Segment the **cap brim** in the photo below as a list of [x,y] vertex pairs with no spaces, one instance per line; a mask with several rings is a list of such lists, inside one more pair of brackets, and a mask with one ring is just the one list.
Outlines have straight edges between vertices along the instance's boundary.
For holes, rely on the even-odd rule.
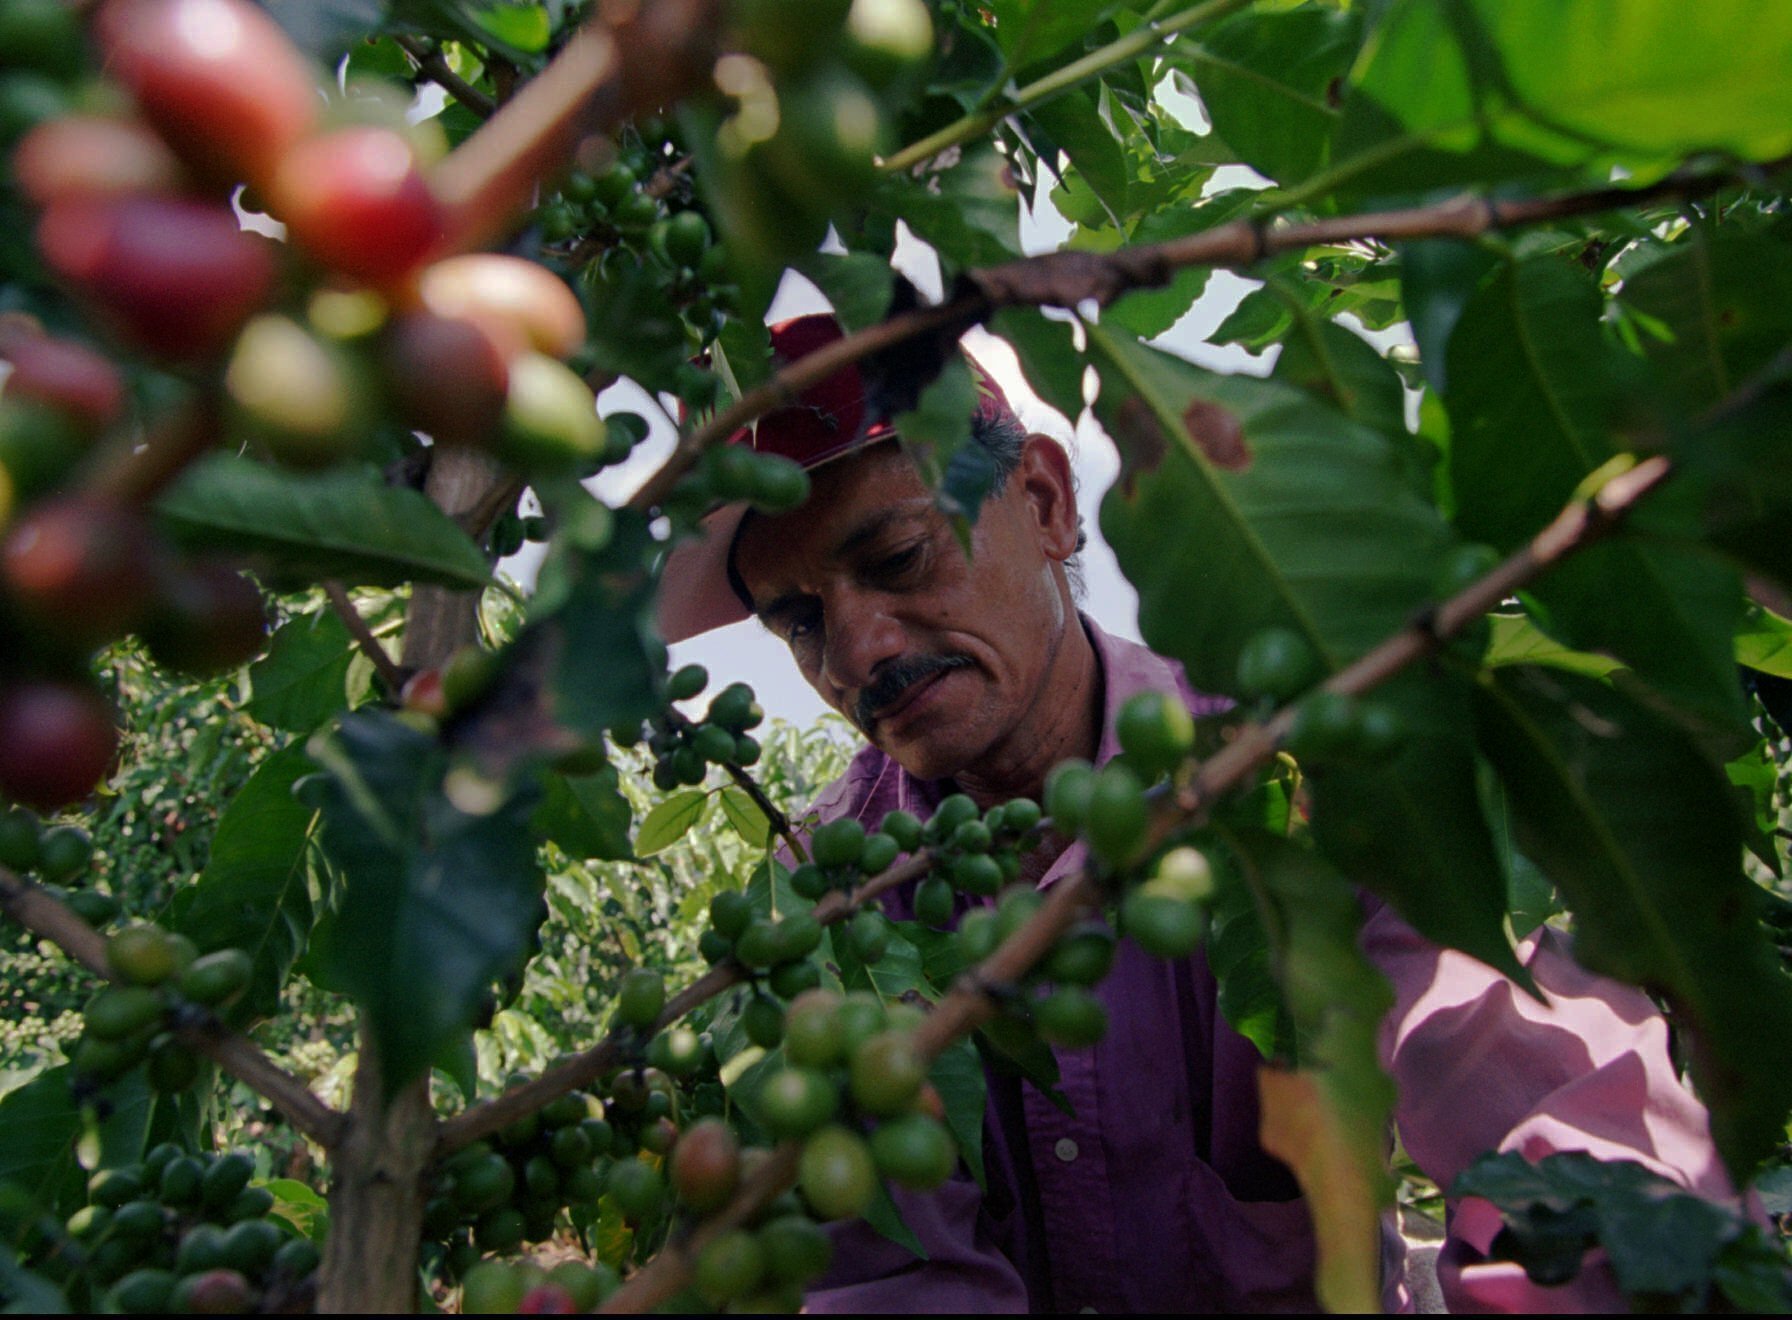
[[703,518],[700,533],[674,545],[663,565],[657,618],[660,634],[667,643],[675,643],[751,617],[728,581],[727,563],[734,539],[749,507],[745,502],[721,506]]

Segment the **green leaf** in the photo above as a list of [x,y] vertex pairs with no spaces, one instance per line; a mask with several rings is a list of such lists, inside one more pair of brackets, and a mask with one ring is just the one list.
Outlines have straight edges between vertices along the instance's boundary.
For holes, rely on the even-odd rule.
[[311,582],[332,578],[349,585],[395,585],[417,580],[462,589],[481,589],[492,582],[485,557],[460,528],[418,490],[388,486],[372,467],[346,468],[319,475],[296,475],[236,456],[214,455],[192,466],[157,503],[156,512],[164,529],[185,549],[237,557],[276,583]]
[[1193,77],[1213,126],[1244,163],[1285,186],[1302,182],[1324,163],[1335,118],[1336,86],[1348,69],[1361,38],[1361,12],[1306,7],[1281,13],[1256,11],[1234,17],[1179,42],[1170,61]]
[[275,1015],[287,974],[309,939],[314,918],[312,851],[318,813],[293,797],[293,784],[315,768],[299,742],[268,757],[227,804],[214,833],[206,866],[193,883],[177,892],[170,906],[169,922],[205,952],[228,948],[241,949],[252,957],[254,970],[247,993],[229,1012],[233,1024]]
[[1328,857],[1356,882],[1389,900],[1416,929],[1433,941],[1463,950],[1529,989],[1529,979],[1512,950],[1504,928],[1507,884],[1477,786],[1471,698],[1467,684],[1451,674],[1408,672],[1376,689],[1374,699],[1396,711],[1405,730],[1399,752],[1383,765],[1342,762],[1309,767],[1314,837]]
[[1377,1042],[1382,1018],[1393,1003],[1392,990],[1357,947],[1360,907],[1351,886],[1311,851],[1267,832],[1239,831],[1226,839],[1265,916],[1277,978],[1295,1025],[1300,1062],[1298,1071],[1267,1067],[1260,1073],[1264,1146],[1292,1167],[1312,1207],[1319,1251],[1316,1284],[1321,1303],[1333,1311],[1373,1311],[1379,1303],[1380,1213],[1392,1198],[1393,1184],[1385,1162],[1386,1136],[1395,1100],[1394,1084],[1381,1069]]
[[1562,133],[1648,156],[1681,157],[1706,150],[1762,161],[1792,150],[1792,26],[1792,10],[1734,0],[1714,0],[1700,6],[1697,24],[1689,24],[1684,6],[1673,0],[1628,0],[1617,10],[1600,0],[1476,0],[1472,6],[1481,31],[1494,46],[1515,100],[1537,119]]
[[983,1150],[983,1137],[987,1083],[981,1060],[972,1041],[965,1037],[957,1041],[940,1054],[930,1070],[929,1077],[945,1108],[944,1121],[957,1143],[961,1155],[979,1186],[987,1189]]
[[638,857],[651,856],[678,841],[702,819],[708,808],[711,796],[702,789],[684,789],[663,799],[652,808],[642,822],[635,839],[634,850]]
[[1724,410],[1713,424],[1686,437],[1674,450],[1679,469],[1673,489],[1661,491],[1632,518],[1637,527],[1677,537],[1686,534],[1686,506],[1691,505],[1691,518],[1702,527],[1705,539],[1743,564],[1786,584],[1792,584],[1792,539],[1784,535],[1787,512],[1792,509],[1792,466],[1787,463],[1788,416],[1792,416],[1792,385],[1782,380],[1767,385],[1744,405]]
[[1482,661],[1488,667],[1519,665],[1547,665],[1600,678],[1623,666],[1608,657],[1573,650],[1552,638],[1525,615],[1495,613],[1490,616],[1491,641]]
[[[77,1148],[87,1130],[87,1118],[73,1097],[73,1065],[62,1065],[43,1072],[27,1084],[0,1097],[0,1181],[15,1183],[46,1210],[64,1217],[85,1202],[86,1172],[77,1161]],[[140,1159],[154,1098],[140,1069],[112,1084],[107,1090],[108,1114],[97,1126],[99,1168]]]
[[529,822],[537,796],[533,790],[483,784],[485,814],[465,813],[443,792],[449,764],[440,744],[385,713],[354,713],[337,730],[311,739],[311,752],[328,773],[321,785],[324,848],[343,876],[343,898],[330,946],[331,974],[353,994],[380,1052],[382,1081],[388,1095],[424,1070],[451,1039],[470,1027],[491,981],[517,968],[538,921],[543,885]]
[[1792,1097],[1792,993],[1755,921],[1750,885],[1739,868],[1742,840],[1738,811],[1725,777],[1680,729],[1604,683],[1560,671],[1507,668],[1485,676],[1476,713],[1480,739],[1506,788],[1521,847],[1547,872],[1576,916],[1575,956],[1590,969],[1639,985],[1666,998],[1697,1036],[1690,1063],[1693,1082],[1711,1110],[1713,1136],[1726,1163],[1739,1176],[1778,1142]]
[[1736,662],[1752,669],[1784,678],[1792,678],[1792,622],[1765,608],[1751,603],[1745,607],[1744,619],[1734,634]]
[[1103,116],[1096,98],[1086,91],[1074,90],[1033,107],[1029,114],[1067,156],[1078,173],[1111,216],[1126,216],[1130,166],[1124,146]]
[[1469,182],[1546,176],[1552,169],[1620,162],[1639,180],[1657,176],[1686,155],[1710,151],[1760,160],[1775,158],[1792,146],[1792,88],[1783,72],[1792,54],[1792,12],[1727,0],[1702,8],[1696,29],[1673,0],[1640,0],[1616,8],[1601,0],[1403,0],[1394,4],[1366,42],[1332,147],[1334,177],[1361,192],[1429,189]]
[[1206,945],[1206,957],[1217,982],[1219,1010],[1233,1029],[1251,1041],[1265,1060],[1291,1061],[1295,1056],[1294,1030],[1273,973],[1270,944],[1252,892],[1235,867],[1216,868],[1221,887],[1212,906],[1212,922]]
[[883,319],[888,313],[894,291],[895,272],[883,257],[867,253],[817,253],[800,267],[825,295],[842,327],[849,332],[860,330]]
[[268,652],[250,666],[247,711],[256,720],[275,728],[301,733],[309,733],[352,704],[347,684],[355,645],[343,621],[328,609],[291,618],[274,632]]
[[613,725],[641,721],[659,710],[666,649],[655,632],[653,581],[642,565],[659,552],[642,514],[619,510],[608,539],[597,549],[586,548],[569,537],[557,538],[541,570],[527,625],[514,646],[520,660],[541,669],[551,718],[562,727],[588,738]]
[[1074,423],[1083,409],[1083,361],[1075,346],[1073,327],[1069,322],[1047,318],[1035,308],[1006,308],[990,321],[990,329],[1014,349],[1028,383],[1045,403],[1056,409]]
[[1619,297],[1619,310],[1649,317],[1648,332],[1638,336],[1656,382],[1665,377],[1683,405],[1695,411],[1721,400],[1763,367],[1792,340],[1792,258],[1784,242],[1765,235],[1707,234],[1697,227],[1669,253],[1625,278]]
[[1291,387],[1250,378],[1218,376],[1099,326],[1088,326],[1090,357],[1102,376],[1096,414],[1122,451],[1123,471],[1102,503],[1102,528],[1140,596],[1140,628],[1152,648],[1181,660],[1199,691],[1237,693],[1237,660],[1245,641],[1267,625],[1291,626],[1304,634],[1329,666],[1342,665],[1401,627],[1429,594],[1431,569],[1450,541],[1438,516],[1404,483],[1389,439],[1349,421]]
[[1295,312],[1294,325],[1273,368],[1272,377],[1312,392],[1350,418],[1392,437],[1405,437],[1403,389],[1398,374],[1373,346],[1340,324],[1311,313],[1301,304]]
[[[1432,568],[1449,542],[1442,524],[1401,475],[1391,442],[1284,385],[1242,377],[1219,377],[1090,325],[1090,354],[1103,378],[1095,412],[1122,449],[1123,471],[1102,505],[1102,528],[1140,599],[1140,629],[1152,648],[1180,660],[1198,691],[1237,693],[1238,656],[1246,641],[1266,626],[1287,626],[1302,633],[1330,668],[1340,666],[1404,626],[1429,593]],[[1504,884],[1477,806],[1461,696],[1440,681],[1400,689],[1411,738],[1392,769],[1329,771],[1317,822],[1328,851],[1358,881],[1385,895],[1426,935],[1507,970],[1516,968],[1502,929]]]
[[475,14],[476,20],[483,29],[498,40],[524,52],[539,53],[546,49],[551,35],[551,23],[544,5],[528,3],[505,3],[482,6]]
[[[1474,297],[1457,325],[1449,344],[1450,475],[1459,523],[1467,535],[1506,550],[1523,543],[1551,521],[1584,480],[1618,452],[1608,431],[1616,403],[1611,352],[1599,331],[1600,297],[1591,280],[1557,257],[1538,257],[1508,266]],[[1557,566],[1531,589],[1544,611],[1540,623],[1574,649],[1612,653],[1683,707],[1721,723],[1739,724],[1745,715],[1731,653],[1731,629],[1742,600],[1737,575],[1700,552],[1619,537],[1595,545]]]
[[329,1219],[326,1199],[307,1184],[294,1179],[276,1178],[263,1183],[275,1198],[275,1204],[270,1216],[285,1220],[300,1235],[321,1246],[326,1239]]
[[745,790],[737,786],[730,786],[723,789],[719,795],[724,814],[737,833],[747,842],[758,849],[768,846],[772,836],[771,822],[764,812]]
[[986,142],[965,147],[959,157],[926,177],[926,187],[915,187],[909,180],[887,181],[877,201],[938,251],[948,285],[958,270],[973,266],[992,265],[1021,255],[1018,199],[1006,158]]
[[573,776],[549,773],[543,776],[544,797],[532,821],[532,828],[559,847],[568,857],[576,859],[629,860],[633,857],[629,831],[632,820],[631,807],[619,790],[620,776],[614,766],[606,766],[591,775]]
[[1056,53],[1072,43],[1080,44],[1083,37],[1117,7],[1112,0],[988,0],[987,10],[995,18],[994,35],[1011,71],[1017,70]]
[[1445,393],[1448,385],[1447,348],[1452,332],[1476,290],[1497,264],[1497,258],[1484,247],[1458,239],[1440,238],[1413,241],[1399,246],[1401,300],[1413,334],[1426,380],[1439,395]]
[[984,498],[994,489],[996,472],[987,448],[971,442],[971,419],[977,407],[978,385],[975,374],[962,356],[955,354],[945,362],[938,376],[922,390],[915,408],[891,419],[904,445],[937,493],[941,508],[957,522],[961,539],[968,539],[968,525],[974,523]]

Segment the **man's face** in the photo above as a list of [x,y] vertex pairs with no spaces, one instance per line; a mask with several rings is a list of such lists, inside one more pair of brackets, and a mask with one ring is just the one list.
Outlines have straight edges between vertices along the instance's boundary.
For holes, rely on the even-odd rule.
[[[975,768],[1029,717],[1071,613],[1057,565],[1074,547],[1075,511],[1061,452],[1049,463],[1029,454],[998,496],[986,501],[974,529],[969,559],[904,452],[892,441],[817,470],[809,503],[787,516],[748,518],[737,543],[734,563],[765,625],[788,644],[803,675],[829,705],[851,719],[872,742],[917,776],[934,780]],[[1066,500],[1071,543],[1063,544]]]

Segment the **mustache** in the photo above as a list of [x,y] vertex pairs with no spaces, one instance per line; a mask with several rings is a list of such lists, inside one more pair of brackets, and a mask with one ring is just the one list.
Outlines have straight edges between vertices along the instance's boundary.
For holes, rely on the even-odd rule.
[[942,673],[974,666],[974,661],[966,654],[921,655],[901,656],[885,663],[871,684],[864,689],[854,703],[853,715],[860,730],[868,730],[878,714],[896,702],[914,685]]

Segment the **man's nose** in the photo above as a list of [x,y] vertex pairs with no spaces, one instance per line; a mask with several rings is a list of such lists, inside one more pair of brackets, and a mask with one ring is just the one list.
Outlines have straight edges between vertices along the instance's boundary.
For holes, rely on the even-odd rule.
[[857,593],[843,593],[842,598],[826,603],[827,630],[822,674],[831,686],[843,695],[858,691],[870,683],[879,665],[904,653],[904,638],[901,626],[875,598]]

